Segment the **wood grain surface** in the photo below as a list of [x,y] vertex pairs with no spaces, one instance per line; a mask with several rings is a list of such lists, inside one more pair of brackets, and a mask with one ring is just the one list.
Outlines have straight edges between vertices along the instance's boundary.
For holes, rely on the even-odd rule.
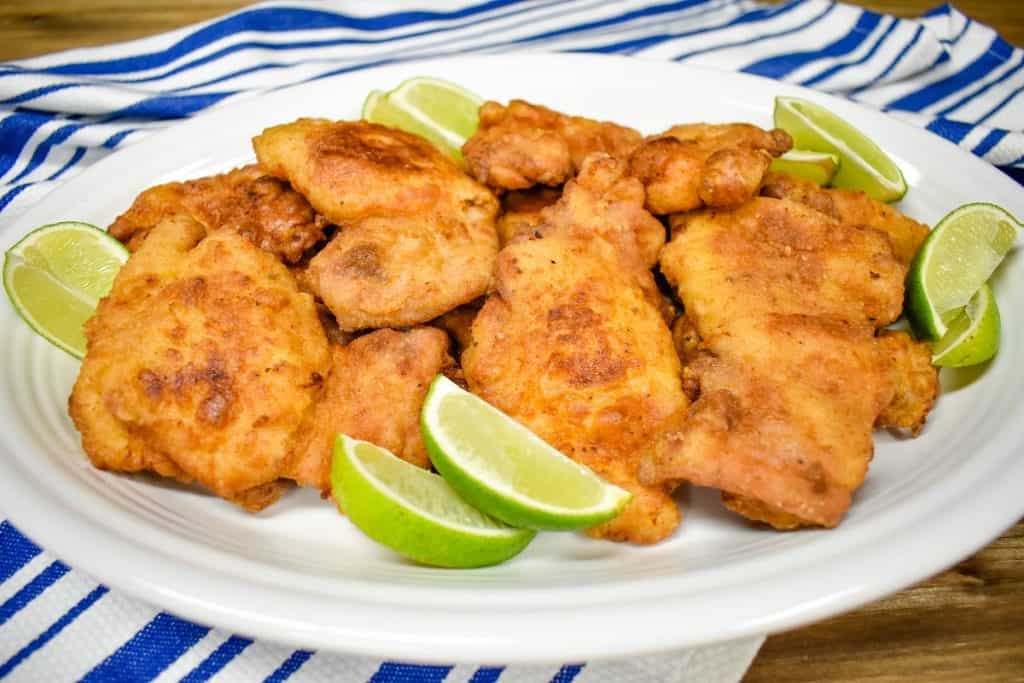
[[[955,567],[919,585],[842,616],[769,638],[746,676],[747,683],[784,683],[800,681],[900,682],[913,681],[1024,681],[1024,520],[988,546]],[[121,41],[150,35],[214,17],[250,4],[236,0],[0,0],[0,62],[66,49]],[[1024,45],[1024,3],[1019,0],[959,0],[955,6],[972,17],[996,27],[1008,42]],[[940,0],[871,0],[855,4],[903,16],[916,16],[938,4]]]

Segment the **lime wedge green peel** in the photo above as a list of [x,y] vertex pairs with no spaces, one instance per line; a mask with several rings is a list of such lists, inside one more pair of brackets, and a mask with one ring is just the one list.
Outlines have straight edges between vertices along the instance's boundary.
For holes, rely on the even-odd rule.
[[129,252],[120,242],[95,226],[83,222],[67,221],[44,226],[27,235],[5,253],[3,276],[5,290],[10,301],[23,320],[37,333],[80,360],[87,349],[82,325],[94,312],[99,300],[108,293],[119,269],[128,258]]
[[520,553],[534,537],[535,532],[510,527],[486,515],[462,500],[440,476],[404,461],[376,445],[339,434],[335,442],[331,474],[332,491],[341,509],[359,529],[371,538],[405,556],[427,565],[457,568],[481,567],[500,563]]
[[988,280],[1017,240],[1023,225],[1009,212],[993,204],[973,203],[958,207],[941,220],[925,241],[911,265],[907,281],[907,314],[916,334],[923,339],[938,340],[947,334],[948,325],[958,309],[962,309]]
[[959,367],[979,364],[994,357],[999,347],[1001,322],[996,300],[989,285],[985,284],[976,293],[961,312],[950,321],[947,333],[933,347],[933,356],[932,361],[935,365],[949,367]]
[[362,108],[362,117],[368,121],[398,128],[425,138],[457,160],[461,160],[461,148],[465,141],[475,133],[478,123],[478,110],[483,101],[477,95],[451,82],[429,77],[418,77],[406,81],[390,92],[373,91],[367,97]]
[[899,168],[877,144],[853,126],[820,105],[796,97],[775,97],[774,125],[786,131],[792,136],[795,148],[803,150],[836,155],[841,163],[831,182],[834,187],[863,190],[871,197],[881,201],[894,201],[903,197],[907,189],[905,180]]
[[840,166],[840,158],[834,154],[794,149],[779,157],[772,160],[770,170],[813,181],[820,186],[827,186],[833,179]]
[[443,376],[438,376],[432,383],[421,412],[421,426],[430,458],[435,467],[461,496],[483,511],[511,525],[536,529],[569,530],[591,526],[614,518],[632,497],[627,491],[606,482],[589,469],[573,461],[549,445],[525,427],[474,395],[463,390]]

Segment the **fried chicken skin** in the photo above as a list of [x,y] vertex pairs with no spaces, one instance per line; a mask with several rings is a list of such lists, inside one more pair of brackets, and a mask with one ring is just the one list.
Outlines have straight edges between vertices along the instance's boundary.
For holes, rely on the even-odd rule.
[[822,188],[812,181],[780,173],[769,173],[761,190],[762,196],[793,200],[807,205],[843,223],[851,225],[871,227],[888,235],[897,258],[905,265],[909,264],[929,233],[929,227],[912,219],[886,203],[873,199],[862,191],[836,188]]
[[883,232],[842,224],[796,201],[756,198],[734,210],[706,209],[675,220],[673,238],[661,254],[661,271],[677,289],[701,341],[683,373],[689,392],[697,396],[686,416],[660,438],[641,468],[642,482],[683,481],[722,489],[725,504],[739,514],[783,528],[810,525],[831,527],[838,524],[865,475],[873,452],[872,430],[876,422],[922,422],[938,389],[936,369],[920,362],[927,349],[903,335],[876,336],[876,330],[893,321],[902,311],[904,269]]
[[668,327],[639,275],[651,276],[645,265],[651,242],[639,245],[635,228],[643,232],[643,192],[636,180],[624,175],[624,162],[597,153],[587,159],[578,177],[568,185],[560,202],[542,212],[543,217],[534,237],[513,242],[499,253],[495,276],[495,289],[472,324],[472,342],[461,358],[470,390],[525,424],[566,455],[593,468],[599,475],[631,492],[635,498],[617,518],[587,531],[597,538],[650,544],[669,536],[679,523],[680,513],[665,484],[643,486],[637,479],[639,453],[670,417],[684,409],[687,403],[681,388],[679,363]]
[[152,228],[168,217],[178,215],[189,216],[202,225],[208,233],[223,229],[237,232],[259,247],[278,256],[287,263],[297,263],[305,252],[323,240],[326,220],[315,212],[304,198],[279,179],[267,175],[256,165],[249,165],[226,173],[198,179],[155,186],[141,193],[127,211],[119,216],[109,228],[109,232],[134,252],[139,248]]
[[540,223],[541,211],[557,202],[561,195],[561,189],[540,186],[529,190],[508,192],[502,197],[501,202],[502,211],[497,223],[497,229],[501,246],[506,245],[518,236],[530,236]]
[[522,190],[536,185],[559,186],[573,177],[589,154],[600,151],[624,159],[642,142],[640,132],[617,124],[568,115],[521,100],[511,100],[507,106],[491,101],[480,106],[479,129],[463,146],[462,152],[470,173],[481,182],[491,187],[506,190]]
[[342,330],[410,326],[424,322],[485,294],[499,245],[495,225],[499,202],[488,190],[464,174],[449,158],[423,139],[399,130],[366,122],[336,122],[320,119],[301,119],[295,122],[270,128],[252,140],[259,162],[268,173],[288,180],[321,213],[340,228],[325,248],[313,257],[304,272],[304,283],[330,308]]
[[347,345],[331,347],[331,364],[322,395],[309,419],[300,430],[302,437],[290,476],[300,484],[316,487],[323,491],[330,490],[330,469],[335,436],[340,433],[381,446],[406,461],[421,467],[429,467],[429,461],[420,431],[419,412],[431,381],[451,360],[448,354],[449,339],[443,331],[429,327],[418,327],[405,331],[382,329],[359,337]]
[[792,145],[791,137],[779,128],[767,131],[750,124],[700,124],[677,125],[661,134],[647,139],[633,154],[630,160],[631,173],[641,180],[645,187],[648,210],[655,214],[663,215],[688,211],[704,206],[723,207],[739,205],[757,194],[772,159],[788,151]]
[[100,302],[96,314],[86,324],[87,351],[70,398],[69,410],[90,460],[101,469],[123,472],[150,471],[185,482],[197,482],[223,498],[256,511],[275,501],[284,490],[291,451],[298,427],[316,402],[329,365],[328,346],[312,297],[299,291],[292,276],[281,262],[232,230],[218,230],[205,237],[206,229],[188,216],[175,215],[159,222],[117,275],[111,293]]

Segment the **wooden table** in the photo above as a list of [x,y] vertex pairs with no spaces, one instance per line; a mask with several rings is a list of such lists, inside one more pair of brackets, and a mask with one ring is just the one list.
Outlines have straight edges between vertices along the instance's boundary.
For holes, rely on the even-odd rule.
[[[769,638],[746,677],[747,683],[802,681],[999,681],[1024,680],[1024,522],[1020,523],[976,555],[922,584],[845,615]],[[250,3],[237,0],[0,0],[0,61],[31,56],[64,49],[131,39],[167,30],[222,14]],[[1018,0],[960,0],[956,6],[967,14],[996,28],[1014,45],[1024,44],[1024,10]],[[877,10],[905,16],[917,16],[941,0],[873,0],[857,3]]]

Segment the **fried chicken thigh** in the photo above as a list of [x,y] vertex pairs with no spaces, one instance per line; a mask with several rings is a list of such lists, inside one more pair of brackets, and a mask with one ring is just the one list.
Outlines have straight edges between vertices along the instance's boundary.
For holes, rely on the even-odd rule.
[[762,196],[793,200],[809,206],[845,224],[870,227],[889,235],[895,255],[905,266],[909,264],[929,233],[929,227],[912,219],[885,203],[873,199],[861,191],[833,188],[822,188],[812,181],[778,173],[769,173],[761,190]]
[[223,174],[182,182],[169,183],[153,187],[141,193],[128,210],[116,219],[109,229],[110,233],[134,251],[139,248],[152,228],[168,217],[178,215],[190,216],[210,233],[222,229],[233,231],[249,239],[252,243],[290,263],[298,262],[306,251],[324,239],[325,219],[315,213],[307,201],[279,179],[268,176],[256,165],[249,165]]
[[704,205],[718,207],[737,206],[757,194],[772,159],[788,151],[792,145],[791,137],[779,128],[767,131],[750,124],[700,124],[676,125],[664,133],[647,139],[633,154],[630,161],[632,174],[639,178],[645,186],[648,210],[655,214],[662,215],[694,210]]
[[568,115],[520,100],[512,100],[506,107],[490,100],[481,105],[478,130],[463,146],[463,154],[471,175],[490,187],[507,190],[527,189],[535,185],[558,186],[573,178],[589,153],[601,152],[625,159],[642,141],[640,132],[617,124]]
[[366,122],[336,122],[319,119],[304,119],[267,129],[253,141],[259,162],[268,173],[288,180],[321,213],[340,229],[324,249],[314,256],[303,274],[305,284],[329,306],[342,330],[409,326],[427,321],[485,294],[499,245],[495,225],[498,203],[489,191],[464,174],[451,160],[422,138],[402,131]]
[[540,186],[530,190],[509,192],[503,196],[501,201],[502,212],[498,219],[497,228],[500,242],[503,247],[518,236],[529,236],[540,223],[541,211],[557,202],[561,195],[561,190]]
[[680,385],[680,367],[667,325],[638,278],[638,265],[648,253],[637,244],[631,228],[646,223],[638,218],[644,196],[637,180],[624,176],[624,164],[601,154],[588,158],[577,180],[570,183],[560,203],[544,211],[538,236],[507,245],[498,256],[495,290],[473,322],[471,344],[461,358],[470,390],[523,423],[568,456],[593,468],[598,474],[633,493],[634,499],[618,518],[589,530],[594,537],[651,544],[670,535],[681,518],[669,485],[643,485],[637,480],[638,454],[670,417],[684,410],[687,402]]
[[122,472],[150,471],[185,482],[197,482],[218,495],[253,511],[274,502],[284,490],[295,433],[316,401],[329,366],[328,345],[311,295],[301,293],[285,265],[232,230],[218,230],[205,237],[206,228],[189,217],[176,214],[158,223],[116,277],[111,293],[100,302],[96,315],[85,324],[88,349],[70,399],[70,415],[81,434],[84,450],[98,468]]
[[673,239],[661,254],[661,270],[676,288],[701,339],[695,358],[684,370],[685,383],[699,396],[684,417],[658,441],[642,468],[642,480],[649,483],[684,480],[721,489],[726,505],[741,514],[785,529],[803,525],[836,526],[849,506],[852,492],[862,483],[873,452],[871,432],[876,423],[919,429],[938,391],[937,371],[922,360],[928,350],[902,333],[874,334],[901,314],[905,271],[883,232],[842,224],[804,205],[784,200],[758,198],[730,211],[707,209],[675,220]]
[[377,444],[410,463],[429,468],[429,461],[420,431],[419,413],[431,380],[452,360],[448,355],[449,338],[442,330],[429,327],[418,327],[404,332],[383,329],[361,336],[345,346],[332,346],[331,365],[322,396],[310,418],[300,431],[302,435],[294,468],[290,474],[299,484],[312,486],[325,491],[330,490],[330,469],[334,440],[338,433]]

